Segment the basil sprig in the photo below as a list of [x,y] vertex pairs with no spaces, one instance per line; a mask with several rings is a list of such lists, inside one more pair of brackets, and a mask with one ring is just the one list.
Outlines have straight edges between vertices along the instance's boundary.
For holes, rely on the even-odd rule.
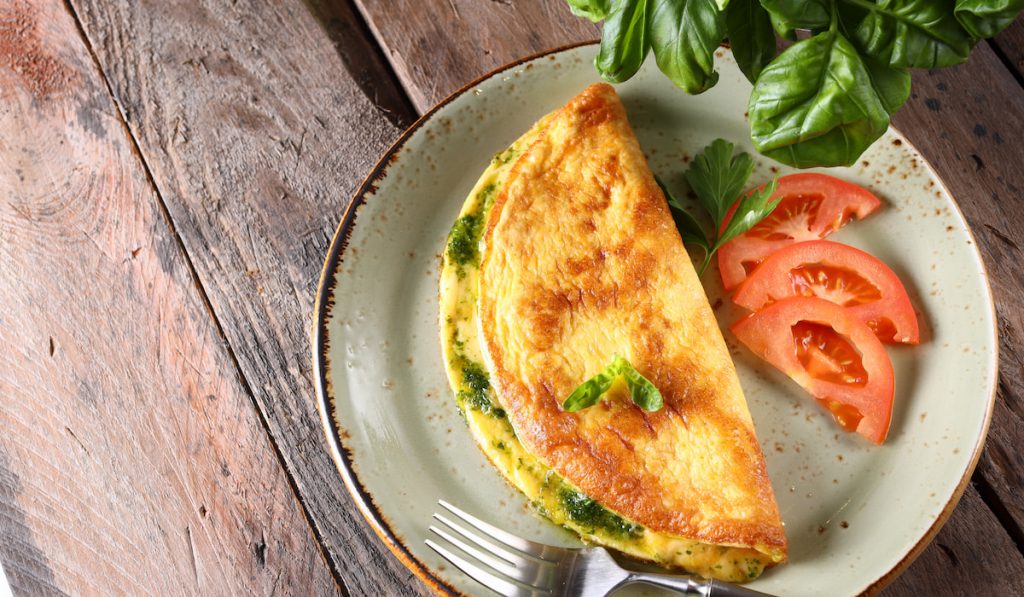
[[663,398],[659,390],[647,379],[642,375],[623,357],[616,355],[611,363],[603,370],[577,387],[563,402],[563,410],[571,412],[581,410],[592,406],[597,403],[602,396],[607,393],[616,379],[622,378],[628,388],[633,402],[641,408],[649,412],[657,411],[663,407]]
[[[910,93],[909,68],[940,68],[965,62],[975,44],[1004,30],[1024,8],[1022,0],[567,0],[572,11],[595,22],[605,20],[600,51],[594,65],[603,78],[617,83],[632,77],[652,50],[661,72],[687,93],[701,93],[717,83],[713,55],[724,38],[728,38],[740,69],[754,85],[748,106],[752,139],[758,152],[788,165],[799,167],[851,165],[887,128],[891,116],[906,102]],[[775,35],[795,43],[779,54]],[[811,35],[797,42],[797,30],[808,31]]]
[[730,219],[725,223],[726,214],[741,194],[754,168],[753,159],[743,151],[734,156],[734,145],[722,139],[716,139],[695,157],[685,176],[690,187],[712,220],[715,233],[709,236],[697,220],[671,193],[667,187],[660,179],[655,178],[665,195],[684,243],[699,246],[704,250],[704,258],[698,270],[698,276],[702,276],[716,251],[730,240],[746,232],[772,212],[782,199],[771,199],[777,187],[777,179],[750,193],[740,199]]

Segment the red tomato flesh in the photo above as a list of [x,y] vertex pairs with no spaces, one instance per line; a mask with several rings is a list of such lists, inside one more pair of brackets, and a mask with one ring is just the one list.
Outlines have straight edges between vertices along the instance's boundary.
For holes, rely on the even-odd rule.
[[824,240],[795,243],[779,250],[767,258],[738,288],[733,298],[736,304],[755,311],[770,303],[791,296],[816,296],[845,307],[871,328],[882,342],[915,344],[919,342],[918,321],[904,286],[894,272],[881,261],[865,252],[845,244]]
[[891,421],[894,387],[894,377],[891,362],[883,346],[870,328],[847,309],[817,297],[794,296],[777,301],[733,324],[731,330],[750,350],[786,374],[812,395],[835,419],[845,431],[854,431],[877,444],[884,443]]
[[[772,214],[744,234],[726,243],[718,252],[718,261],[725,289],[729,290],[741,283],[753,269],[772,253],[790,244],[803,241],[821,239],[842,227],[853,218],[860,219],[875,211],[882,204],[874,194],[860,186],[821,173],[800,173],[780,177],[773,198],[783,198]],[[738,199],[726,216],[722,230],[731,218],[738,203]]]

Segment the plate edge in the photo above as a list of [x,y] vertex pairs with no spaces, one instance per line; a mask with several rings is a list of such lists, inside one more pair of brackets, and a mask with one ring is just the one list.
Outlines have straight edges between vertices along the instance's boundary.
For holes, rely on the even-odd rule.
[[928,171],[941,187],[942,191],[949,197],[959,218],[963,223],[974,255],[981,269],[986,300],[992,323],[992,327],[990,331],[994,349],[993,355],[992,378],[987,407],[980,434],[973,448],[971,459],[949,500],[932,524],[925,533],[895,566],[861,591],[860,595],[871,596],[876,595],[905,571],[931,543],[950,517],[964,494],[979,461],[989,432],[998,390],[1000,352],[998,314],[996,310],[990,282],[989,272],[976,237],[955,196],[949,189],[945,182],[922,152],[899,130],[890,125],[890,129],[917,154]]

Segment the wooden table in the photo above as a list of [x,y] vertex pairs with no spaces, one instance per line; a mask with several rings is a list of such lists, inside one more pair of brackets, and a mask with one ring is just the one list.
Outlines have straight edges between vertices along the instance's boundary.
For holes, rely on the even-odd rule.
[[[562,1],[458,0],[232,0],[116,2],[112,0],[0,0],[0,560],[17,594],[426,594],[428,590],[385,549],[356,510],[328,455],[315,406],[308,335],[315,289],[328,242],[350,196],[380,155],[419,114],[463,84],[512,59],[598,35],[595,26],[570,16]],[[893,595],[1024,594],[1024,457],[1018,447],[1024,436],[1024,200],[1024,25],[1019,21],[991,43],[982,42],[966,66],[915,74],[913,97],[895,121],[945,178],[972,226],[989,269],[999,315],[1001,355],[998,401],[985,451],[960,504],[929,548],[886,592]]]

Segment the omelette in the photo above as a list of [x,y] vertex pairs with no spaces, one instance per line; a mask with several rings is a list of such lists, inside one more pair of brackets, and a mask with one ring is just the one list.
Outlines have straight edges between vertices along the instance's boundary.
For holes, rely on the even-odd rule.
[[[786,558],[787,543],[763,457],[731,358],[663,195],[649,169],[615,90],[607,84],[595,84],[543,119],[492,160],[469,195],[449,235],[442,260],[440,287],[441,344],[450,384],[473,437],[492,464],[548,519],[579,534],[585,542],[612,547],[632,557],[726,581],[746,581]],[[633,403],[624,383],[614,383],[593,407],[569,413],[561,405],[574,390],[620,356],[658,388],[665,406],[649,413]]]

